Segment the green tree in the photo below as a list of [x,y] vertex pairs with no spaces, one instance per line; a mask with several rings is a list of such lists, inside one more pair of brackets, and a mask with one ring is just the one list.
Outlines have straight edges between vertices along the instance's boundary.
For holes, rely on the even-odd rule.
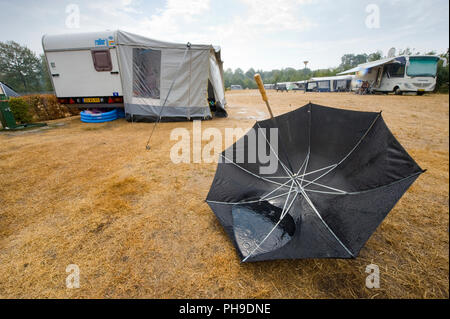
[[253,79],[255,74],[256,74],[255,70],[252,68],[250,68],[245,74],[245,76],[251,79]]
[[41,55],[40,56],[41,63],[40,72],[41,86],[43,91],[51,91],[53,90],[53,86],[50,78],[50,74],[48,68],[48,64],[46,58],[44,54],[43,54]]
[[382,51],[379,51],[372,53],[368,55],[368,62],[376,61],[382,59],[383,55]]
[[435,92],[440,91],[438,92],[447,93],[449,92],[449,52],[447,49],[447,52],[440,55],[440,57],[444,58],[446,61],[446,66],[444,66],[444,61],[440,60],[438,63]]
[[368,59],[368,55],[364,53],[365,54],[346,54],[341,58],[341,62],[340,67],[344,69],[349,69],[355,67],[360,64],[365,63],[366,63]]
[[413,54],[412,50],[408,47],[403,50],[400,50],[398,55],[400,56],[403,55],[411,55]]
[[13,41],[8,41],[6,42],[0,42],[0,64],[1,76],[0,80],[6,82],[19,92],[36,91],[41,89],[41,84],[40,80],[42,72],[41,68],[42,68],[41,60],[29,49]]

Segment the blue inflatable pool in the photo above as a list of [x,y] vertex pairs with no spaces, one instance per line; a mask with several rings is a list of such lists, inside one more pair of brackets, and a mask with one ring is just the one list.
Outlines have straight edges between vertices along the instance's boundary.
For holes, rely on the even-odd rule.
[[80,114],[81,118],[81,121],[87,123],[100,123],[104,122],[113,121],[117,119],[118,118],[118,114],[116,109],[114,109],[114,110],[102,113],[87,113],[86,111],[82,111]]

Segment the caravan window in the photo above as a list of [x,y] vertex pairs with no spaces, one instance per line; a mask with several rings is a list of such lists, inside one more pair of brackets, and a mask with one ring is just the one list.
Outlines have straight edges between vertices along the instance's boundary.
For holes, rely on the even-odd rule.
[[391,77],[404,77],[405,69],[405,64],[401,63],[393,63],[391,64],[387,64],[385,67],[385,72]]
[[94,65],[95,69],[100,72],[105,71],[111,71],[112,69],[112,63],[110,54],[109,49],[105,50],[97,50],[91,51]]
[[160,99],[160,85],[161,63],[161,50],[156,50],[144,48],[133,48],[133,96],[145,98]]
[[428,77],[432,77],[436,76],[438,58],[434,57],[409,57],[409,64],[407,68],[407,75],[412,77],[417,76]]

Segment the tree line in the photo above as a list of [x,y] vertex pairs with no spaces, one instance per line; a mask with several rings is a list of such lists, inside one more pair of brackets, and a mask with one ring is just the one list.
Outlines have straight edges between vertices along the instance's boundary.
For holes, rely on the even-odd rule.
[[[0,81],[5,83],[19,93],[28,92],[45,92],[53,90],[49,74],[45,54],[37,55],[28,48],[13,41],[0,42]],[[308,68],[297,69],[293,68],[274,69],[270,71],[258,70],[251,68],[245,72],[239,68],[233,70],[229,68],[224,71],[224,77],[225,87],[229,88],[232,84],[253,89],[257,88],[256,84],[253,77],[255,73],[260,73],[264,83],[291,82],[305,80],[314,77],[334,76],[338,73],[357,66],[359,64],[378,60],[385,57],[381,51],[377,51],[372,53],[352,54],[346,54],[341,57],[341,62],[339,66],[335,68],[312,70]],[[438,75],[436,87],[448,86],[449,78],[449,66],[443,67],[442,61],[438,63]],[[407,48],[403,50],[400,50],[398,55],[418,55],[421,53]],[[448,60],[449,56],[448,51],[440,56]],[[431,51],[422,54],[431,55],[435,55],[436,51]]]
[[[346,54],[341,57],[341,62],[339,66],[335,68],[322,69],[312,70],[308,68],[297,69],[293,68],[274,69],[270,71],[256,70],[252,68],[245,72],[239,68],[233,70],[229,68],[224,71],[224,75],[225,87],[228,88],[232,85],[240,85],[244,88],[256,89],[257,87],[253,77],[255,73],[259,73],[265,83],[291,82],[307,80],[313,77],[317,77],[334,76],[339,73],[357,66],[357,65],[378,60],[385,58],[382,51],[377,51],[372,53],[352,54]],[[446,85],[448,90],[449,74],[449,64],[444,68],[442,60],[438,64],[437,82],[436,89]],[[399,51],[398,55],[419,55],[422,53],[407,48]],[[449,61],[449,53],[447,52],[439,55]],[[436,51],[430,51],[421,54],[428,55],[436,55]]]

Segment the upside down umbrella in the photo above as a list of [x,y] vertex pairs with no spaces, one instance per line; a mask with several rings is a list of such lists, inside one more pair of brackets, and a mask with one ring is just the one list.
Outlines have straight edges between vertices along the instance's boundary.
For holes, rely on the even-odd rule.
[[[355,258],[368,239],[396,203],[423,171],[400,144],[389,130],[380,113],[354,111],[332,108],[310,103],[293,111],[270,119],[257,122],[250,131],[221,154],[214,179],[206,201],[231,239],[243,262],[279,259],[315,258]],[[276,169],[270,170],[267,159],[257,154],[270,153],[276,162]]]

